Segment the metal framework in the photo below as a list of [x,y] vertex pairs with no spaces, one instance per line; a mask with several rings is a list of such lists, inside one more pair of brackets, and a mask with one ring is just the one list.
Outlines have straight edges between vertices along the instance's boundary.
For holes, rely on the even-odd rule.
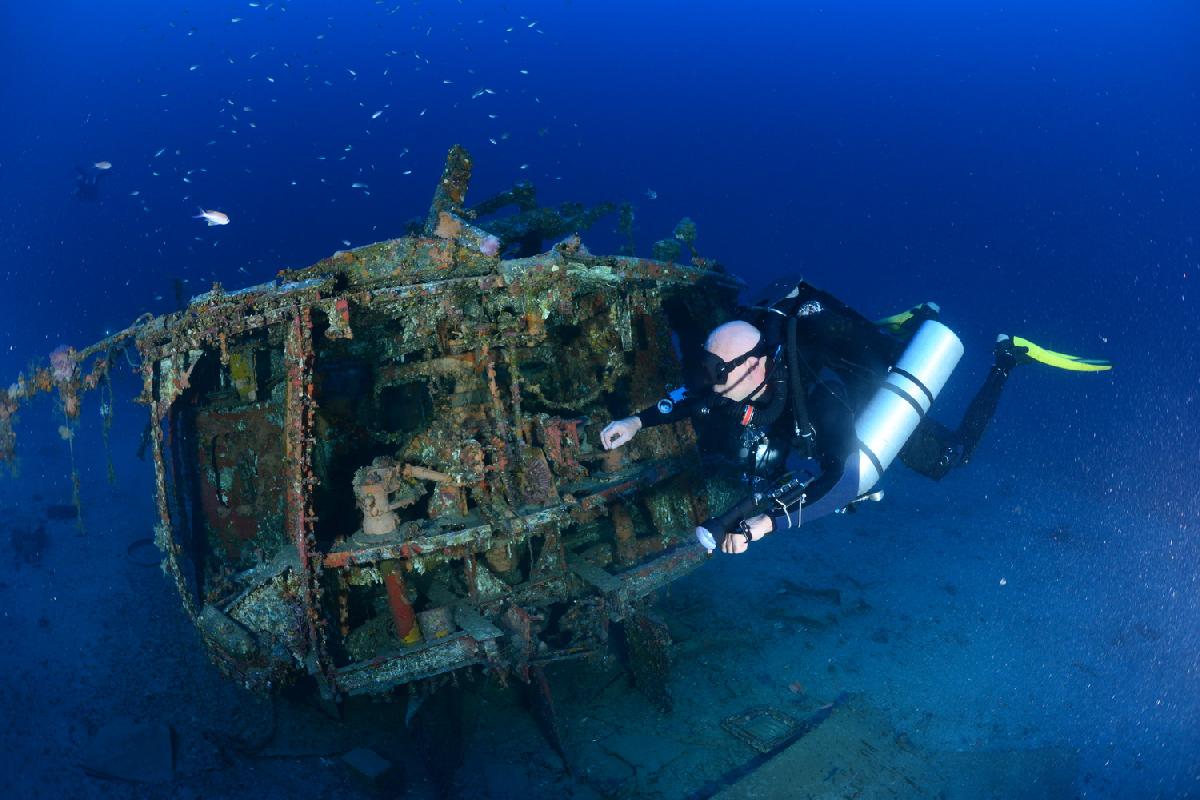
[[[690,265],[622,256],[592,256],[573,235],[538,256],[505,259],[504,246],[463,204],[472,167],[469,154],[452,149],[423,232],[338,253],[306,269],[281,272],[274,282],[229,293],[217,285],[178,313],[143,320],[89,349],[69,352],[0,396],[0,461],[13,452],[12,421],[19,403],[40,391],[57,390],[68,420],[78,415],[79,393],[103,383],[115,352],[132,344],[139,351],[157,491],[156,540],[184,605],[216,663],[240,682],[263,689],[311,679],[325,698],[380,693],[478,665],[499,678],[544,684],[540,669],[552,661],[604,654],[612,622],[622,622],[637,681],[659,705],[666,707],[667,631],[646,614],[651,594],[700,564],[703,551],[690,544],[690,530],[708,514],[693,429],[688,422],[645,431],[619,452],[602,452],[597,434],[610,419],[654,402],[667,384],[682,384],[681,353],[697,347],[707,329],[730,315],[741,282],[698,257]],[[510,234],[529,243],[529,229]]]

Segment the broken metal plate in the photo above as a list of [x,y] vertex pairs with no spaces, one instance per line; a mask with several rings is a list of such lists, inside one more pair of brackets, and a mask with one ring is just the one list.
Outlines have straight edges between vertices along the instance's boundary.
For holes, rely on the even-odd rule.
[[761,706],[752,708],[721,720],[721,727],[734,737],[744,742],[760,753],[766,753],[775,749],[798,731],[801,723],[789,715],[771,707]]

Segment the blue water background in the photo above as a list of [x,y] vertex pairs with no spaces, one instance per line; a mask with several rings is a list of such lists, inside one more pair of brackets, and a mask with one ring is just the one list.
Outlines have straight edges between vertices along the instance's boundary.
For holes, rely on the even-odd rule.
[[[1200,170],[1197,166],[1200,7],[1191,2],[822,3],[488,2],[97,3],[65,2],[0,5],[0,386],[60,343],[86,344],[125,326],[141,313],[173,311],[176,277],[197,294],[216,280],[231,288],[269,280],[280,267],[303,267],[338,249],[400,235],[406,220],[424,215],[449,145],[464,143],[476,157],[473,200],[527,178],[545,202],[633,200],[640,255],[686,214],[699,224],[698,248],[756,286],[796,271],[869,314],[891,313],[920,300],[936,299],[967,345],[967,355],[940,405],[951,423],[986,370],[995,333],[1017,333],[1070,353],[1113,359],[1118,369],[1095,377],[1028,369],[1011,382],[987,444],[1005,457],[1006,476],[1065,487],[1093,501],[1135,508],[1178,533],[1147,551],[1128,543],[1149,583],[1171,564],[1179,592],[1196,595],[1196,535],[1200,349],[1195,340]],[[94,203],[72,197],[74,165],[112,161]],[[614,251],[619,243],[611,217],[583,237],[594,252]],[[1197,675],[1194,670],[1153,687],[1195,703]],[[228,212],[232,224],[211,229],[192,217],[201,206]]]

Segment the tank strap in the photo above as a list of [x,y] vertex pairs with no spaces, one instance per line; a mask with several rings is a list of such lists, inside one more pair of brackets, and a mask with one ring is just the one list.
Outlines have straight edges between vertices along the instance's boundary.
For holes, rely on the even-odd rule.
[[924,393],[928,400],[929,405],[932,405],[934,398],[933,394],[926,385],[913,374],[896,366],[892,366],[889,370],[906,378],[912,382]]
[[925,417],[925,410],[907,393],[892,384],[885,381],[881,384],[881,388],[894,394],[910,405],[918,415],[918,422]]
[[872,451],[868,445],[859,438],[856,437],[856,442],[859,449],[871,462],[876,471],[876,474],[882,476],[884,468],[877,455]]

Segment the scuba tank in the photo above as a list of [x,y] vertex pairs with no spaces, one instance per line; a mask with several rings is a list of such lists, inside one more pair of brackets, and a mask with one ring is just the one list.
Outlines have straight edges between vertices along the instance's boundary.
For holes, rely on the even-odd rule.
[[859,496],[868,493],[905,444],[943,387],[964,352],[964,347],[952,330],[936,320],[926,320],[914,335],[896,364],[889,369],[883,384],[856,419],[855,431],[859,447]]

